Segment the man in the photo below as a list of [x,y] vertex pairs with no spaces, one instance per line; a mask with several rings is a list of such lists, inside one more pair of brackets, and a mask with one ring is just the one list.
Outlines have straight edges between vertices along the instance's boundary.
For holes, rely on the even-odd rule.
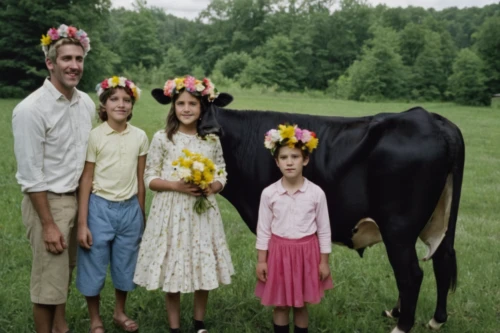
[[76,89],[83,72],[84,58],[90,49],[89,40],[85,32],[63,24],[57,29],[51,27],[46,36],[42,36],[42,47],[45,54],[45,62],[50,74],[41,87],[31,94],[17,105],[13,112],[14,149],[18,168],[16,177],[24,196],[22,203],[22,217],[32,249],[33,258],[30,290],[36,333],[56,333],[69,332],[65,317],[65,306],[72,271],[76,262],[76,223],[77,204],[76,191],[85,161],[87,143],[95,111],[95,105],[88,95]]

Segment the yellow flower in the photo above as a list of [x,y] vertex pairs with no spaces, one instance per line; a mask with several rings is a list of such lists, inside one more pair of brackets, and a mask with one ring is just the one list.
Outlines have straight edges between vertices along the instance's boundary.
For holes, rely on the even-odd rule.
[[313,137],[313,138],[310,139],[309,142],[306,143],[306,147],[308,148],[309,152],[312,152],[313,149],[317,148],[318,144],[318,139]]
[[294,126],[290,125],[279,125],[279,132],[282,139],[290,139],[295,136],[295,130]]
[[202,175],[200,171],[198,170],[194,170],[193,175],[193,182],[198,185],[200,183]]
[[294,136],[290,138],[287,142],[288,147],[291,148],[295,148],[295,145],[298,141],[296,137]]
[[119,82],[120,82],[119,77],[115,76],[114,75],[111,79],[112,86],[113,88],[117,86],[118,86]]
[[47,46],[50,45],[52,40],[51,39],[49,35],[42,35],[41,42],[41,43],[43,46]]
[[174,81],[176,85],[176,90],[179,91],[183,88],[184,88],[184,78],[176,78]]
[[186,159],[182,158],[180,162],[182,167],[188,168],[192,168],[191,167],[193,163],[193,160],[188,158]]

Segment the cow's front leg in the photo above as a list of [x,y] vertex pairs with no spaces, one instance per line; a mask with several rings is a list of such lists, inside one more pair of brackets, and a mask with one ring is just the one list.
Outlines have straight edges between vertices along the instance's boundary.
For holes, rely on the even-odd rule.
[[421,284],[423,279],[423,272],[418,264],[418,259],[415,248],[415,244],[411,242],[401,243],[401,239],[396,238],[393,240],[399,243],[386,242],[386,248],[390,262],[394,272],[399,292],[400,304],[400,314],[397,326],[393,329],[392,333],[405,333],[410,331],[414,324],[416,307]]

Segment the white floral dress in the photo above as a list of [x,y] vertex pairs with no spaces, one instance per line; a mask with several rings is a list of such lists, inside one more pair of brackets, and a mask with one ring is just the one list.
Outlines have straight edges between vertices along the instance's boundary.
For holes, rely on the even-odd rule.
[[[198,290],[213,290],[221,284],[229,284],[234,271],[223,228],[221,216],[214,195],[207,197],[214,207],[199,215],[192,209],[197,197],[174,191],[155,192],[139,252],[134,279],[135,283],[149,290],[161,288],[165,292],[179,292],[186,293]],[[189,135],[179,132],[173,135],[173,142],[167,139],[165,130],[156,132],[151,143],[146,162],[145,181],[147,186],[152,179],[159,178],[169,180],[178,180],[173,176],[174,168],[171,163],[182,155],[182,150],[186,148],[193,152],[200,153],[211,159],[218,167],[225,167],[221,146],[218,136],[210,135],[203,139],[196,135]],[[223,175],[215,178],[224,185],[227,178]]]

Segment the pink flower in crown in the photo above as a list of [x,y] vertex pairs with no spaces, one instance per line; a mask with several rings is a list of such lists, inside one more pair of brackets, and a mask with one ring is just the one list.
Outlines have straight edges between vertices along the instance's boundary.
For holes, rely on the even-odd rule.
[[86,51],[86,53],[89,49],[90,50],[89,44],[90,42],[89,38],[82,38],[84,39],[80,39],[80,42]]
[[75,27],[71,26],[69,26],[67,30],[68,37],[75,38],[76,36],[77,29]]
[[309,142],[312,137],[312,135],[310,131],[308,130],[302,130],[302,137],[301,141],[304,143],[305,143]]
[[106,80],[102,81],[101,86],[101,88],[106,89],[109,87],[108,80],[109,79],[104,79]]
[[295,136],[299,142],[300,140],[301,142],[303,135],[303,130],[299,129],[301,128],[295,127]]
[[196,90],[196,79],[192,76],[186,76],[184,83],[186,88],[189,92],[195,92]]
[[214,87],[212,83],[209,79],[205,78],[203,80],[203,84],[205,85],[205,89],[201,92],[202,96],[208,95],[212,96],[214,93]]
[[270,149],[274,148],[275,144],[273,141],[273,137],[272,132],[274,130],[271,130],[266,133],[265,138],[264,144],[267,149]]
[[59,34],[57,30],[58,29],[52,28],[50,29],[49,30],[47,34],[48,34],[48,35],[53,41],[59,39]]
[[164,90],[164,94],[169,97],[171,97],[173,94],[176,87],[175,81],[173,80],[169,80],[165,83]]
[[87,36],[86,32],[80,29],[80,30],[77,31],[75,35],[77,38],[81,40],[82,39],[86,38]]

